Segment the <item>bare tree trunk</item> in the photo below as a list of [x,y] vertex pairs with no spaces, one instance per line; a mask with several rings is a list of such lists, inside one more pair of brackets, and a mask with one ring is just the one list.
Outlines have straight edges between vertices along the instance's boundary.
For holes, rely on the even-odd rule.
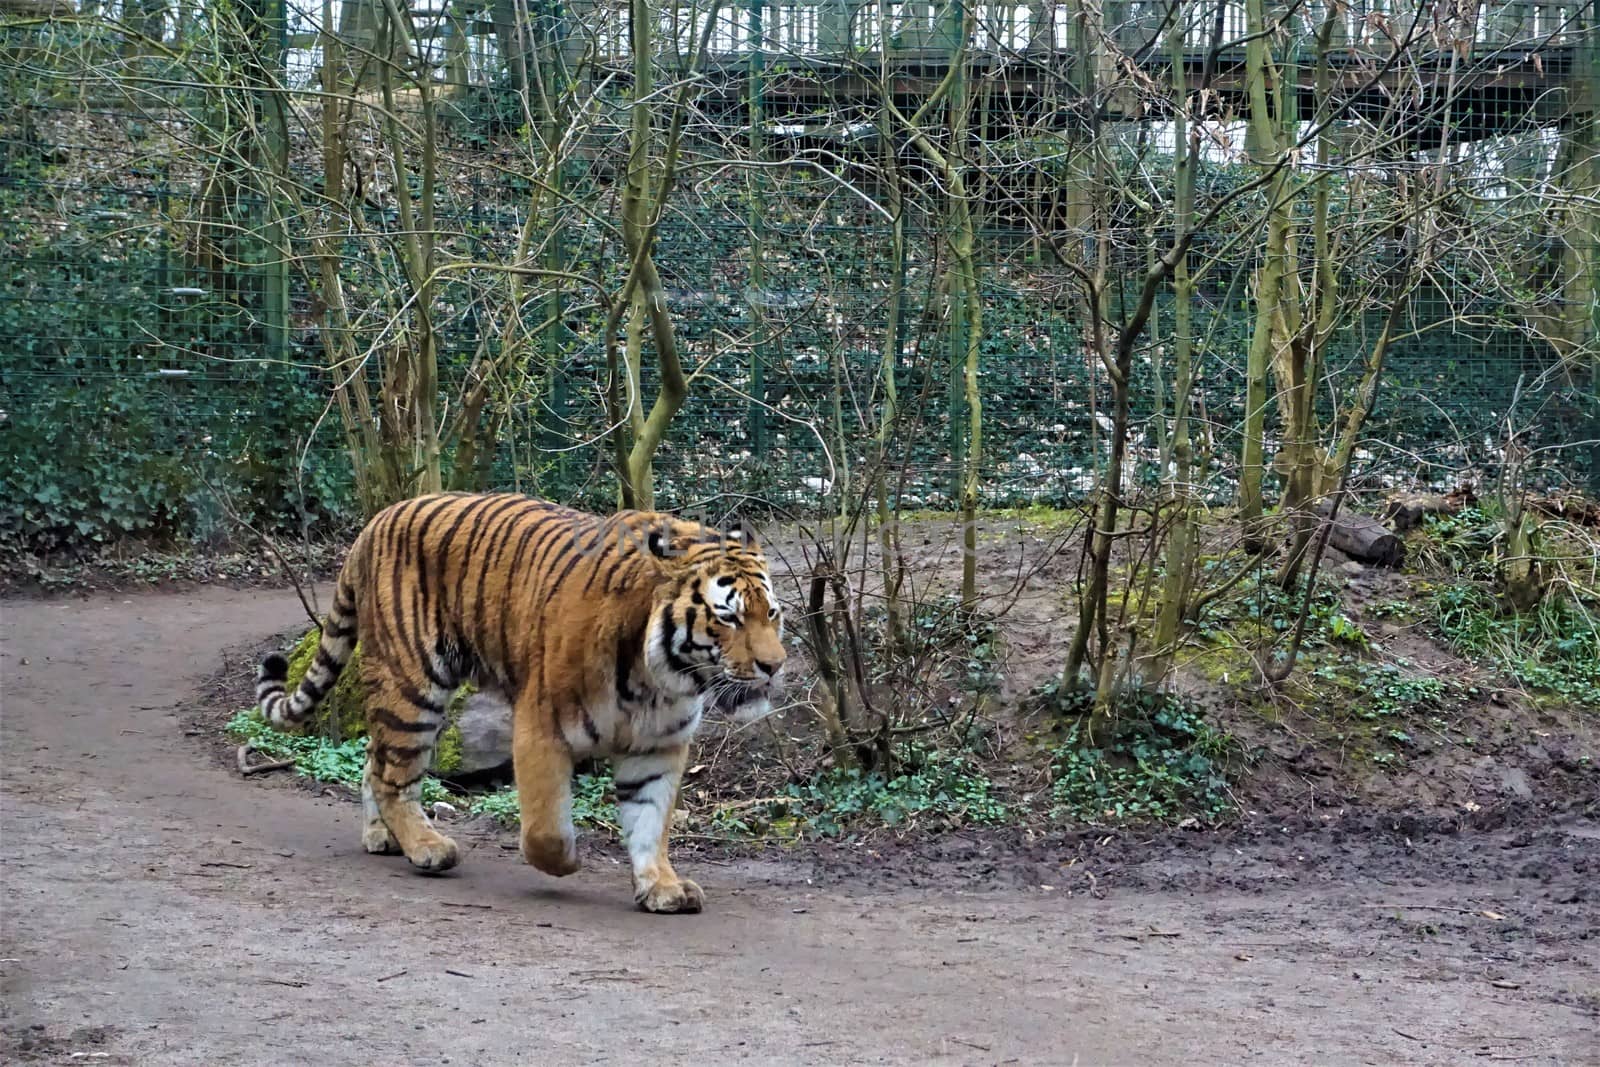
[[621,495],[643,510],[654,508],[653,459],[672,421],[688,396],[688,389],[663,284],[652,255],[652,246],[676,173],[678,152],[690,93],[695,83],[695,74],[715,28],[718,8],[714,2],[707,13],[690,67],[673,104],[671,126],[663,149],[660,181],[652,183],[650,174],[653,143],[652,69],[655,10],[649,0],[632,0],[631,19],[634,76],[628,166],[622,206],[622,231],[632,266],[620,300],[614,305],[606,326],[607,358],[614,362],[615,330],[624,309],[631,314],[629,336],[630,375],[637,375],[642,358],[642,326],[648,321],[660,379],[657,394],[643,422],[634,424],[632,445],[628,451]]
[[850,767],[856,764],[844,725],[847,717],[848,690],[844,683],[831,628],[828,623],[829,611],[827,602],[828,578],[826,573],[820,571],[811,575],[806,617],[823,692],[819,712],[836,767]]
[[[951,309],[951,337],[963,336],[960,345],[953,345],[952,364],[959,358],[962,396],[966,411],[966,423],[957,489],[962,526],[963,573],[961,598],[965,612],[976,607],[976,516],[982,452],[982,410],[978,374],[982,339],[981,270],[976,261],[977,235],[964,159],[969,102],[965,86],[970,44],[977,10],[968,3],[950,8],[951,15],[959,15],[959,26],[952,18],[949,67],[944,78],[909,117],[899,110],[891,92],[884,91],[880,104],[940,177],[944,211],[946,244],[951,261],[944,278]],[[927,120],[940,107],[947,112],[948,143],[941,149]],[[952,452],[962,437],[958,424],[952,423]]]
[[1600,211],[1593,206],[1600,201],[1600,110],[1589,115],[1570,115],[1560,127],[1560,140],[1551,180],[1567,192],[1568,202],[1547,213],[1549,242],[1535,242],[1533,248],[1556,248],[1554,267],[1559,286],[1559,299],[1552,303],[1529,301],[1522,314],[1534,331],[1554,348],[1571,377],[1580,381],[1587,372],[1600,381],[1600,353],[1595,352],[1596,341],[1600,339],[1600,291]]
[[[952,337],[960,340],[952,353],[960,368],[962,405],[966,414],[965,439],[959,453],[960,462],[958,503],[962,528],[962,568],[961,601],[964,612],[970,613],[976,609],[976,520],[982,456],[982,406],[978,377],[982,337],[982,300],[979,268],[976,261],[976,231],[966,172],[966,159],[970,102],[966,69],[970,44],[976,23],[976,6],[966,2],[955,8],[960,17],[951,51],[948,96],[948,145],[941,153],[925,135],[915,140],[942,174],[945,204],[946,241],[951,260],[947,275]],[[952,440],[961,441],[962,429],[952,425]]]
[[[399,498],[398,472],[389,468],[377,433],[373,407],[365,376],[361,374],[341,278],[339,248],[325,232],[313,237],[312,248],[320,282],[320,335],[332,377],[334,397],[339,408],[358,493],[364,514],[369,516]],[[323,0],[323,88],[327,94],[322,111],[323,189],[331,215],[346,209],[344,164],[348,153],[346,138],[348,107],[340,95],[344,81],[342,41],[325,28],[333,26],[333,0]]]
[[1320,538],[1316,545],[1289,648],[1282,662],[1271,666],[1266,672],[1269,682],[1281,682],[1291,674],[1296,664],[1310,617],[1317,575],[1324,549],[1333,532],[1348,480],[1354,445],[1374,405],[1391,339],[1400,320],[1414,281],[1412,270],[1416,260],[1414,255],[1407,259],[1399,291],[1395,294],[1383,328],[1370,353],[1356,399],[1351,406],[1332,467],[1337,479]]
[[[1099,11],[1080,2],[1073,15],[1081,69],[1079,91],[1091,121],[1087,147],[1074,154],[1069,224],[1073,233],[1093,233],[1096,256],[1094,264],[1080,266],[1084,310],[1090,326],[1090,349],[1112,382],[1114,410],[1125,397],[1118,389],[1117,363],[1110,349],[1107,274],[1110,234],[1103,203],[1108,191],[1099,184],[1106,177],[1102,162],[1102,126],[1098,119],[1098,64],[1094,58],[1100,50]],[[1121,483],[1120,424],[1113,415],[1112,453],[1104,480],[1100,483],[1095,522],[1086,545],[1090,570],[1063,676],[1076,682],[1089,659],[1091,639],[1099,627],[1102,656],[1110,639],[1106,627],[1110,556],[1118,508],[1115,499]],[[1096,689],[1105,677],[1103,670],[1097,674]]]
[[433,326],[434,276],[434,190],[436,175],[436,118],[431,76],[425,72],[412,80],[417,90],[423,122],[419,194],[414,202],[409,186],[410,170],[395,114],[394,82],[396,69],[409,63],[414,48],[409,18],[393,0],[383,0],[389,19],[386,29],[389,46],[380,69],[386,128],[394,176],[394,193],[402,229],[402,263],[413,293],[413,337],[403,340],[407,369],[401,380],[402,394],[390,400],[409,431],[403,440],[410,446],[410,469],[416,471],[415,492],[437,492],[444,488],[435,405],[438,393],[437,337]]
[[[1166,679],[1177,647],[1194,568],[1194,511],[1197,505],[1192,482],[1193,447],[1189,427],[1190,402],[1193,389],[1193,345],[1192,322],[1194,289],[1186,254],[1175,263],[1171,277],[1174,296],[1174,360],[1173,413],[1170,446],[1171,475],[1168,484],[1168,504],[1173,516],[1165,553],[1165,576],[1158,610],[1151,669],[1152,682]],[[1188,231],[1193,218],[1195,173],[1199,158],[1199,130],[1190,130],[1188,119],[1188,91],[1185,64],[1185,32],[1188,24],[1180,3],[1176,3],[1168,43],[1173,71],[1174,190],[1173,229],[1180,234]]]
[[[1285,589],[1292,587],[1316,528],[1314,501],[1325,491],[1325,466],[1318,443],[1319,435],[1314,402],[1322,374],[1322,355],[1335,330],[1340,296],[1336,256],[1330,231],[1330,191],[1326,176],[1330,159],[1330,132],[1325,129],[1316,140],[1318,169],[1314,177],[1312,216],[1314,269],[1313,298],[1317,310],[1314,322],[1291,338],[1292,381],[1290,431],[1292,443],[1285,450],[1288,478],[1283,507],[1291,514],[1292,532],[1289,550],[1274,580]],[[1316,34],[1315,85],[1318,99],[1326,99],[1331,89],[1329,50],[1336,18],[1331,8]]]
[[[892,225],[889,291],[881,363],[883,401],[878,430],[874,475],[880,554],[880,570],[885,599],[887,638],[891,647],[899,646],[903,637],[899,584],[900,562],[897,555],[893,526],[898,507],[891,511],[888,488],[889,454],[898,418],[897,364],[900,348],[900,329],[905,287],[905,222],[900,170],[898,166],[887,117],[880,118]],[[885,15],[885,5],[880,3],[880,18]]]
[[[963,530],[962,544],[963,556],[961,596],[964,611],[970,613],[976,609],[977,516],[982,455],[982,405],[978,379],[982,331],[982,300],[975,256],[973,223],[964,199],[957,199],[956,224],[959,230],[952,236],[953,266],[963,298],[965,346],[963,373],[963,386],[968,418],[967,437],[962,475],[960,505]],[[965,198],[965,190],[958,180],[953,183],[952,198]]]
[[1248,549],[1259,552],[1264,546],[1263,513],[1264,449],[1268,381],[1281,308],[1293,207],[1292,178],[1288,168],[1281,167],[1280,118],[1268,97],[1272,63],[1267,46],[1264,0],[1246,0],[1247,30],[1246,77],[1251,155],[1264,173],[1278,167],[1268,188],[1267,235],[1261,268],[1257,271],[1255,325],[1247,357],[1245,413],[1238,506]]

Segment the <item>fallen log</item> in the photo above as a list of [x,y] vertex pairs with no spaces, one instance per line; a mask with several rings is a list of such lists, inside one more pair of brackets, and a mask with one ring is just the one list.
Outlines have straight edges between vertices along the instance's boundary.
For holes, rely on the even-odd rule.
[[[1329,543],[1353,559],[1382,566],[1397,567],[1403,561],[1405,550],[1403,541],[1374,517],[1341,508],[1329,536]],[[1331,501],[1324,501],[1318,508],[1319,517],[1326,520],[1331,511]]]
[[1549,517],[1564,520],[1580,526],[1600,529],[1600,501],[1592,500],[1578,494],[1570,494],[1531,499],[1528,503],[1529,508]]

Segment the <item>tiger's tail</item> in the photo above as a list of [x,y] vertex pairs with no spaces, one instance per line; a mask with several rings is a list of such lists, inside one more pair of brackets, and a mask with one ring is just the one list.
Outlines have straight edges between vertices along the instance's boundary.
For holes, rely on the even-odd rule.
[[333,605],[322,625],[321,639],[313,660],[293,693],[287,691],[289,661],[283,654],[273,653],[265,657],[258,670],[256,696],[264,718],[276,728],[290,727],[304,721],[332,689],[352,655],[357,639],[357,609],[354,588],[350,583],[351,566],[347,563],[337,585]]

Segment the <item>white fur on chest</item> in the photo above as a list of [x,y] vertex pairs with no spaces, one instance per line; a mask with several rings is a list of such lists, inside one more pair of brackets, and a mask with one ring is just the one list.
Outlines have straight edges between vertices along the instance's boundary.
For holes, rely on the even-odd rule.
[[705,696],[698,693],[672,694],[651,690],[638,691],[634,699],[621,700],[613,688],[603,696],[595,696],[583,701],[583,714],[574,722],[563,722],[563,735],[576,758],[648,752],[684,744],[691,740],[703,718]]

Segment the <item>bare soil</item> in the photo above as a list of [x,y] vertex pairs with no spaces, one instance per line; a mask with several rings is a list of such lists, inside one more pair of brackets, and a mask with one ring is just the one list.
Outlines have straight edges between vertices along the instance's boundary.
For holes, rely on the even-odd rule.
[[[1443,575],[1362,565],[1329,548],[1321,567],[1321,583],[1336,591],[1340,613],[1363,635],[1364,645],[1326,646],[1309,640],[1288,683],[1265,686],[1260,662],[1239,643],[1194,639],[1177,655],[1175,689],[1237,743],[1235,799],[1245,811],[1320,827],[1326,814],[1344,819],[1351,811],[1406,812],[1443,825],[1521,823],[1560,816],[1600,819],[1600,714],[1529,693],[1512,680],[1457,654],[1437,636],[1431,601]],[[976,570],[980,609],[999,620],[994,663],[998,692],[974,711],[984,725],[986,771],[1013,794],[1048,799],[1043,775],[1057,717],[1029,710],[1029,695],[1058,676],[1077,614],[1072,592],[1082,578],[1084,515],[1062,510],[1039,517],[999,513],[978,520]],[[903,601],[926,610],[952,605],[961,576],[960,540],[953,517],[919,516],[901,525]],[[897,723],[931,726],[928,707],[947,706],[959,723],[974,703],[959,646],[954,659],[922,668],[911,686],[876,688],[878,707]],[[789,530],[765,542],[775,576],[798,617],[811,567],[807,541]],[[1439,683],[1443,691],[1437,704],[1372,710],[1372,679]],[[771,754],[749,735],[732,746],[707,745],[716,782],[731,783],[741,774],[720,757],[728,750],[749,764]],[[877,541],[858,546],[850,582],[871,601],[882,589]],[[1238,642],[1287,644],[1287,634],[1238,621],[1225,628]],[[782,724],[787,734],[816,734],[814,718],[805,708]],[[1237,529],[1224,522],[1206,531],[1219,549],[1237,539]],[[727,797],[768,795],[746,778]],[[1248,564],[1237,550],[1227,559],[1226,574]],[[941,622],[955,630],[954,614],[945,614]]]
[[201,590],[4,603],[0,710],[1,1061],[136,1064],[684,1063],[1447,1063],[1600,1064],[1600,829],[1582,805],[1495,803],[1467,815],[1438,808],[1411,815],[1321,804],[1253,815],[1224,831],[963,834],[729,854],[685,849],[680,866],[708,889],[707,913],[656,918],[630,909],[625,870],[608,844],[588,842],[584,873],[556,882],[517,862],[504,832],[462,826],[466,863],[446,877],[415,876],[401,859],[363,854],[352,804],[279,780],[245,779],[221,763],[188,712],[228,649],[253,645],[303,620],[292,592]]

